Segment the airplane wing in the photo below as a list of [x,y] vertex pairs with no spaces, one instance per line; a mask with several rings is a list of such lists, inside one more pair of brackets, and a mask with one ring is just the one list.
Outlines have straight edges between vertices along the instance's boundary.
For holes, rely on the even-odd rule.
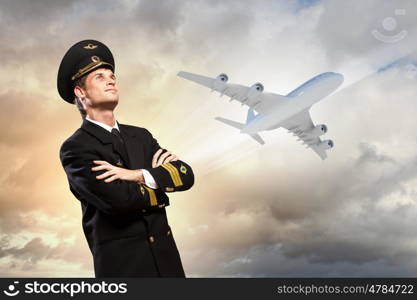
[[317,136],[309,133],[315,126],[312,121],[309,112],[309,108],[295,115],[288,120],[284,121],[285,122],[280,125],[285,128],[294,135],[297,136],[299,141],[301,141],[314,151],[319,155],[322,160],[327,158],[326,150],[318,145],[323,141]]
[[196,74],[181,71],[176,75],[207,87],[220,93],[222,97],[224,95],[230,97],[230,101],[235,100],[239,101],[242,105],[246,105],[253,109],[259,113],[265,114],[272,109],[291,100],[287,97],[272,93],[256,92],[249,87],[237,84],[227,83],[227,78],[225,81],[219,80],[219,76],[225,75],[223,73],[216,78],[212,78]]

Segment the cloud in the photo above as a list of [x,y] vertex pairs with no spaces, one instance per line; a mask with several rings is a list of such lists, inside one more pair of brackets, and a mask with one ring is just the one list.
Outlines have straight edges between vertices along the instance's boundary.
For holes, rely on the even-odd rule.
[[[374,28],[380,29],[383,18],[391,15],[394,8],[365,0],[360,6],[334,1],[263,1],[259,2],[223,1],[164,1],[102,1],[98,3],[79,1],[2,1],[0,25],[9,29],[0,32],[3,65],[0,74],[3,85],[0,95],[0,125],[4,129],[0,135],[0,168],[0,251],[2,276],[69,275],[92,276],[92,258],[82,232],[80,204],[70,192],[58,155],[60,144],[80,126],[81,120],[76,108],[59,99],[56,89],[56,73],[61,59],[68,47],[84,38],[95,38],[109,45],[116,59],[116,71],[121,89],[121,100],[116,112],[117,119],[123,123],[149,128],[160,143],[191,164],[197,177],[193,190],[172,195],[168,211],[171,224],[188,276],[407,276],[415,274],[417,267],[414,222],[417,214],[415,201],[417,129],[415,95],[415,78],[399,66],[362,79],[360,70],[371,71],[371,53],[383,45],[369,33]],[[247,109],[176,77],[179,70],[195,72],[210,76],[227,71],[231,82],[249,85],[258,81],[263,83],[267,91],[285,94],[307,79],[323,71],[341,71],[354,84],[314,106],[310,111],[314,122],[328,124],[329,132],[326,136],[336,141],[327,161],[321,162],[309,149],[304,149],[282,130],[260,133],[268,143],[261,147],[237,132],[213,121],[214,116],[224,116],[239,121],[245,118]],[[406,28],[410,35],[397,48],[413,48],[414,9],[409,2],[403,2],[407,15],[398,18],[398,29]],[[365,63],[351,73],[345,73],[347,62],[364,59]],[[398,53],[385,45],[392,55]]]
[[162,35],[172,33],[174,33],[181,24],[183,20],[182,9],[186,2],[181,2],[170,0],[159,3],[152,1],[140,1],[133,11],[134,19],[140,24],[139,29],[149,34],[149,37],[154,37],[158,35]]
[[[193,264],[192,273],[205,275],[214,274],[225,276],[286,276],[303,276],[326,273],[335,276],[345,276],[349,274],[373,276],[389,276],[393,271],[392,266],[409,262],[407,269],[395,269],[394,274],[408,276],[417,268],[414,252],[416,234],[413,225],[417,210],[413,183],[417,181],[415,160],[400,162],[393,158],[376,152],[374,146],[361,144],[359,156],[351,163],[346,162],[328,174],[317,172],[320,176],[312,180],[311,175],[297,172],[297,182],[293,181],[281,184],[277,170],[267,170],[267,175],[275,177],[275,188],[260,189],[264,176],[258,174],[257,179],[252,179],[249,186],[238,181],[235,185],[229,186],[228,191],[236,191],[241,187],[238,195],[222,193],[217,189],[212,191],[218,201],[201,206],[205,214],[200,213],[198,219],[192,220],[190,224],[207,224],[206,229],[181,240],[187,240],[199,237],[198,241],[186,247],[204,248],[208,254],[207,263],[203,265]],[[378,271],[373,272],[369,269],[369,265],[378,265]],[[285,267],[294,264],[298,265],[297,270],[290,270]],[[242,182],[250,175],[243,173],[241,177]],[[205,183],[209,186],[214,185],[215,179]],[[317,273],[301,266],[307,264]],[[240,222],[234,219],[239,216],[244,216]],[[220,170],[216,175],[225,178]],[[383,176],[376,175],[383,169]],[[215,218],[217,222],[212,222],[209,218]]]
[[[200,265],[187,261],[192,267],[192,274],[215,274],[223,276],[269,276],[290,274],[296,276],[332,276],[390,276],[410,276],[417,268],[414,252],[416,232],[413,225],[417,212],[415,183],[417,182],[415,125],[415,83],[400,70],[393,69],[382,74],[376,74],[361,81],[328,100],[326,117],[329,122],[332,137],[336,140],[336,148],[331,150],[329,159],[322,163],[312,154],[288,138],[285,142],[292,151],[286,152],[282,141],[265,145],[210,173],[197,187],[199,192],[189,196],[200,209],[198,217],[189,217],[188,224],[194,231],[181,234],[181,241],[186,249],[195,249],[191,257],[198,257],[198,248],[211,249],[207,264]],[[214,195],[200,201],[201,194]],[[405,263],[409,262],[406,268],[394,268]],[[186,210],[188,205],[184,204],[179,209]],[[282,267],[295,265],[296,269]],[[283,134],[277,131],[274,138]]]
[[50,257],[53,253],[51,252],[52,248],[44,244],[40,238],[35,238],[30,241],[22,248],[11,248],[4,250],[5,254],[22,259],[26,260],[32,264],[35,264],[38,260]]
[[[404,43],[408,42],[408,40],[413,39],[415,25],[414,17],[417,11],[412,1],[406,1],[396,2],[384,1],[384,5],[380,5],[380,2],[373,0],[362,1],[360,5],[356,5],[352,2],[346,2],[340,3],[332,1],[322,1],[320,4],[324,9],[316,29],[316,36],[321,44],[333,66],[337,67],[340,64],[346,63],[350,60],[354,60],[364,56],[368,58],[368,62],[372,62],[372,52],[381,48],[386,48],[389,53],[395,45],[389,44],[375,38],[371,33],[373,30],[377,30],[382,34],[386,36],[394,36],[403,30],[407,30],[408,34],[404,41],[398,41],[405,47]],[[388,30],[384,27],[383,23],[386,18],[393,18],[395,23],[392,29]],[[396,9],[404,10],[405,14],[396,14]]]
[[[46,243],[44,239],[36,237],[27,242],[22,247],[7,247],[7,243],[2,243],[5,240],[4,236],[1,240],[0,258],[2,258],[2,276],[27,276],[28,272],[39,276],[42,274],[46,277],[60,275],[55,271],[60,269],[60,271],[73,276],[92,276],[92,263],[89,258],[88,250],[84,247],[80,248],[78,243],[83,241],[80,239],[70,242],[62,241],[55,246],[51,246]],[[73,270],[72,266],[78,267]]]

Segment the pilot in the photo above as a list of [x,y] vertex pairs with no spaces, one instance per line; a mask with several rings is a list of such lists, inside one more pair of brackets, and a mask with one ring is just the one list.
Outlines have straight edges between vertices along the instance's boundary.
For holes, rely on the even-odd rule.
[[185,277],[181,259],[167,217],[165,208],[169,205],[169,199],[166,193],[189,190],[194,182],[192,167],[162,147],[147,129],[119,123],[115,118],[114,111],[119,101],[118,89],[113,56],[107,46],[97,40],[84,40],[72,46],[63,57],[58,71],[57,88],[62,99],[71,104],[76,104],[82,116],[82,125],[69,138],[64,141],[60,149],[60,159],[67,176],[71,192],[80,201],[82,210],[82,227],[93,258],[95,277]]

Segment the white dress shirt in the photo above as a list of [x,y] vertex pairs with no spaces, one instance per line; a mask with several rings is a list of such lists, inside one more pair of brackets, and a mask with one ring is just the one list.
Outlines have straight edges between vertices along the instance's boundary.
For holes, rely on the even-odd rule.
[[[159,187],[158,186],[150,172],[145,169],[139,169],[142,171],[144,178],[145,184],[149,187],[153,189],[157,189]],[[105,129],[111,133],[111,131],[114,127],[115,128],[120,132],[117,121],[116,121],[114,126],[112,127],[108,125],[101,122],[96,121],[91,119],[87,116],[86,115],[86,120],[87,120]]]

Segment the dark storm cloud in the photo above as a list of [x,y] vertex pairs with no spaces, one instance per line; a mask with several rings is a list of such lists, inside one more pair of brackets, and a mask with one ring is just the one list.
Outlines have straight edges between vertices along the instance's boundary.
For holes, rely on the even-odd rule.
[[209,262],[207,270],[209,274],[216,274],[221,277],[326,277],[368,277],[383,276],[390,277],[409,276],[414,277],[416,270],[416,263],[413,256],[407,256],[407,261],[402,263],[400,268],[396,267],[397,265],[384,259],[377,260],[370,262],[358,264],[354,264],[345,262],[323,263],[315,263],[307,260],[302,257],[294,257],[290,259],[282,253],[282,248],[280,244],[276,244],[263,247],[252,247],[240,256],[221,257],[227,262],[220,265],[217,264],[216,257],[212,258],[209,252],[207,259]]
[[40,0],[36,1],[26,0],[15,1],[11,0],[5,0],[1,2],[1,9],[3,18],[9,21],[32,22],[37,20],[37,22],[41,22],[46,19],[52,19],[57,16],[65,15],[68,9],[72,7],[77,1],[53,0]]
[[174,33],[181,24],[183,20],[182,10],[183,6],[189,1],[181,1],[170,0],[166,1],[140,1],[132,12],[135,20],[139,24],[139,29],[145,31],[151,36],[168,33]]
[[0,6],[1,10],[1,14],[0,23],[3,29],[0,33],[0,37],[2,41],[0,48],[3,61],[9,64],[17,64],[28,63],[35,58],[39,59],[40,55],[45,55],[45,50],[51,50],[56,42],[59,35],[62,31],[60,25],[64,24],[66,20],[66,16],[70,15],[75,1],[55,1],[51,0],[31,1],[26,0],[22,1],[10,1],[6,0],[1,2]]
[[[153,1],[143,1],[138,4],[137,12],[140,18],[136,18],[131,15],[131,8],[126,1],[117,2],[113,1],[48,1],[42,0],[40,1],[2,1],[1,6],[2,16],[0,23],[4,29],[0,34],[2,41],[1,47],[2,59],[8,63],[28,63],[35,59],[46,60],[56,51],[60,51],[57,46],[67,47],[70,42],[84,38],[97,36],[103,39],[120,36],[125,37],[126,33],[141,27],[153,29],[156,35],[167,29],[163,26],[159,28],[154,25],[168,21],[167,27],[175,31],[178,21],[176,21],[180,5],[170,4],[164,4],[165,9],[158,9],[158,5],[152,6]],[[161,15],[154,17],[150,17],[146,14],[150,10]],[[44,56],[47,52],[48,57]]]
[[43,243],[41,238],[35,238],[27,242],[22,248],[13,247],[5,249],[2,249],[4,256],[8,255],[16,258],[29,261],[31,264],[35,264],[41,259],[50,258],[54,256],[54,252],[52,247],[48,246]]
[[[20,247],[10,247],[9,242],[9,237],[3,237],[0,241],[0,258],[7,258],[11,261],[9,268],[23,271],[28,270],[38,270],[38,261],[53,259],[79,264],[83,267],[87,268],[91,268],[91,263],[88,257],[88,249],[85,247],[80,247],[79,244],[85,241],[77,238],[74,243],[70,243],[62,241],[55,246],[50,246],[41,238],[37,237],[30,240]],[[2,276],[8,276],[4,269],[0,274]]]
[[[241,177],[221,192],[218,187],[211,192],[227,203],[223,205],[224,214],[218,213],[219,205],[214,208],[209,203],[205,209],[218,216],[216,223],[200,218],[199,222],[206,222],[216,236],[211,236],[210,231],[200,234],[206,248],[212,247],[213,251],[207,251],[208,265],[213,264],[213,269],[204,270],[195,265],[193,271],[198,274],[217,270],[217,274],[224,276],[265,276],[281,275],[304,276],[310,274],[328,274],[332,272],[340,277],[348,274],[377,275],[388,276],[392,270],[390,266],[403,264],[409,262],[407,270],[394,270],[394,274],[406,276],[417,270],[417,262],[413,261],[415,249],[405,241],[414,241],[417,234],[414,224],[417,211],[415,203],[397,204],[395,208],[387,209],[381,206],[383,198],[399,193],[406,198],[412,198],[415,193],[402,187],[417,178],[417,157],[407,161],[398,161],[393,157],[378,153],[372,144],[358,144],[359,155],[351,161],[345,163],[329,173],[324,173],[313,180],[310,174],[297,173],[297,179],[280,184],[280,176],[275,169],[262,169],[270,177],[275,178],[275,187],[270,186],[264,193],[258,188],[268,179],[260,173],[248,186],[243,179],[251,174],[242,173]],[[239,230],[235,230],[231,220],[225,223],[220,219],[233,215],[246,215],[248,219],[253,219],[256,226],[243,223]],[[215,223],[228,224],[221,235]],[[205,183],[209,186],[215,185],[215,179],[211,179]],[[368,270],[369,265],[373,265],[378,271]],[[224,177],[221,171],[216,173],[216,177]],[[235,242],[235,234],[239,235],[239,244]],[[231,192],[239,190],[238,198]],[[312,269],[301,267],[308,263]],[[255,189],[259,194],[248,192]]]
[[[54,90],[56,85],[56,74],[60,60],[69,47],[80,40],[92,38],[100,40],[109,45],[113,51],[118,65],[123,61],[123,57],[133,57],[129,54],[140,49],[147,49],[143,45],[151,45],[154,51],[159,49],[163,55],[167,55],[180,45],[176,31],[183,21],[182,12],[186,3],[182,2],[168,1],[159,2],[151,1],[143,1],[133,4],[127,1],[5,1],[0,4],[2,13],[0,20],[0,25],[8,30],[2,30],[0,37],[2,41],[0,48],[3,69],[8,71],[9,76],[8,81],[20,90],[25,90],[24,82],[27,77],[37,81],[40,87],[48,91]],[[151,67],[153,62],[142,56],[137,59],[147,67]],[[23,68],[25,72],[16,77],[10,75]],[[127,62],[129,69],[134,70],[134,62]]]

